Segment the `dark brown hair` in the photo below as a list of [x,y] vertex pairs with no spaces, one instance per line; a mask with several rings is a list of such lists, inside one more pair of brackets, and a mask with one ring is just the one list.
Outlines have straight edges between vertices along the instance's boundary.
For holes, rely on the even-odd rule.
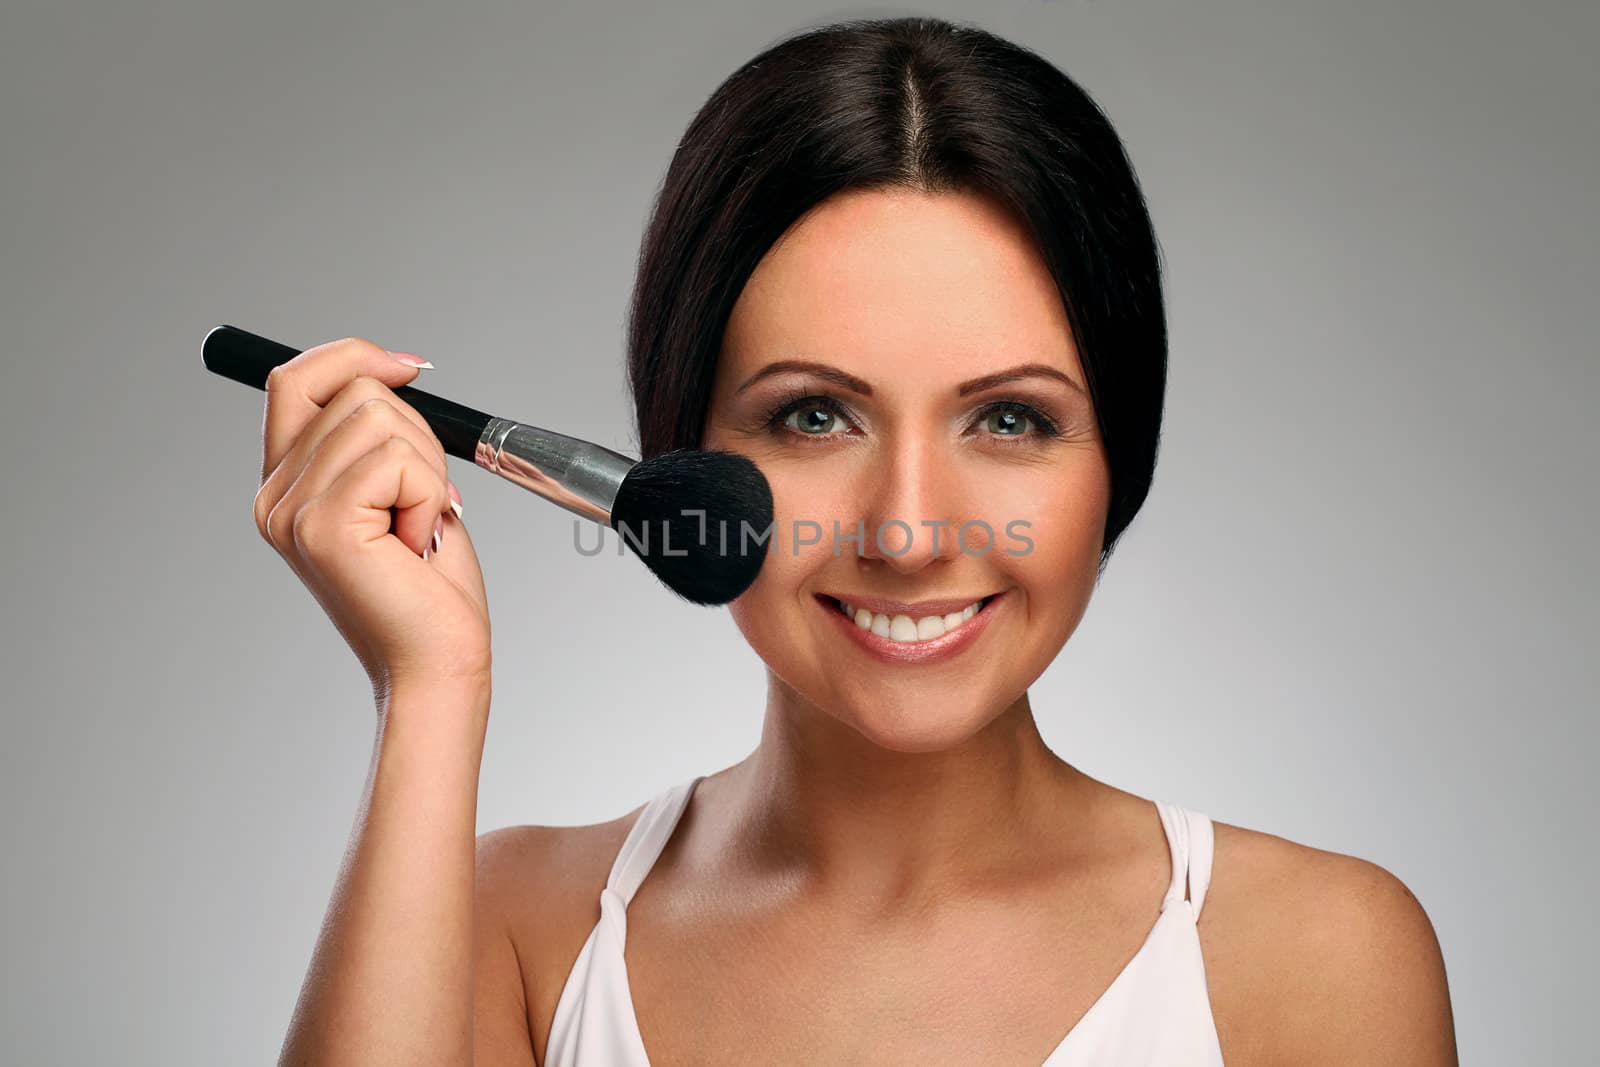
[[1112,492],[1101,552],[1100,568],[1149,492],[1156,460],[1165,386],[1167,344],[1159,252],[1144,199],[1122,144],[1103,112],[1077,84],[1038,54],[976,27],[929,17],[848,20],[800,32],[768,48],[729,75],[694,116],[671,161],[643,238],[628,328],[628,366],[641,458],[700,445],[726,320],[754,267],[776,240],[807,211],[843,190],[900,187],[931,193],[967,191],[988,195],[1013,211],[1031,234],[1060,291],[1084,370],[1109,462]]

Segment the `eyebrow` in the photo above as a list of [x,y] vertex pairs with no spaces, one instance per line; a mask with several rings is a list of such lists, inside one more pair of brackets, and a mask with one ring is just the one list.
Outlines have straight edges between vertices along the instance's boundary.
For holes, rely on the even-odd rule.
[[[744,381],[734,392],[735,397],[764,378],[782,373],[805,373],[834,383],[859,395],[869,397],[873,395],[873,388],[865,381],[825,363],[802,360],[782,360],[767,364]],[[1035,362],[1021,365],[967,381],[958,387],[958,395],[964,396],[1003,384],[1033,377],[1050,378],[1061,382],[1082,396],[1087,397],[1087,393],[1079,383],[1062,371],[1050,365]]]

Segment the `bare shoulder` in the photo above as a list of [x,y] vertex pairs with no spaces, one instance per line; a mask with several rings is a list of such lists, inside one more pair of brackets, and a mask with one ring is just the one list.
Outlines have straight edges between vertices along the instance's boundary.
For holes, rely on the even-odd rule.
[[1456,1064],[1452,1017],[1442,955],[1430,918],[1408,886],[1387,869],[1365,859],[1307,846],[1281,837],[1215,821],[1213,876],[1203,904],[1199,929],[1220,1041],[1231,1062]]
[[475,893],[479,924],[496,926],[513,947],[522,979],[522,1000],[537,1059],[543,1063],[545,1044],[560,992],[577,957],[600,916],[600,897],[612,864],[634,822],[643,811],[644,804],[611,821],[575,826],[518,825],[497,829],[477,836]]
[[[642,807],[609,822],[572,826],[516,825],[479,834],[476,851],[477,898],[479,903],[509,918],[524,918],[523,928],[547,934],[559,932],[565,922],[580,920],[591,910],[598,918],[598,897],[618,850]],[[593,923],[582,924],[585,939]]]

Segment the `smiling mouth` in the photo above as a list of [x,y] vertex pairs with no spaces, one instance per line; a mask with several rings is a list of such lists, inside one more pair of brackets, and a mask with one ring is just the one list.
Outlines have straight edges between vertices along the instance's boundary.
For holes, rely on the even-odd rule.
[[990,596],[982,598],[960,611],[947,614],[916,617],[902,614],[892,615],[871,612],[864,608],[857,608],[837,598],[823,595],[819,598],[853,621],[858,628],[895,642],[909,644],[932,641],[959,630],[985,609],[996,597]]

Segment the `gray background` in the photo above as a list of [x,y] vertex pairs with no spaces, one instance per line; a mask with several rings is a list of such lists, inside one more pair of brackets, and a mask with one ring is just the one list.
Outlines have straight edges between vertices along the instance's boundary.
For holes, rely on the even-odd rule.
[[[834,17],[916,11],[744,2],[397,7],[378,3],[9,3],[0,15],[4,538],[3,926],[0,1046],[15,1063],[263,1064],[275,1057],[347,839],[369,756],[373,719],[367,682],[336,630],[251,525],[262,396],[202,371],[199,341],[227,321],[303,348],[353,333],[433,359],[421,388],[630,450],[622,361],[623,321],[644,214],[686,122],[726,73],[781,35]],[[1595,404],[1597,14],[1585,4],[1061,2],[922,7],[974,22],[1044,53],[1093,93],[1124,137],[1148,194],[1168,270],[1172,354],[1168,418],[1156,483],[1075,636],[1032,693],[1046,741],[1085,771],[1133,791],[1387,866],[1421,897],[1441,938],[1467,1062],[1574,1063],[1592,1055],[1594,806],[1587,773],[1596,739]],[[681,605],[630,558],[577,556],[568,515],[452,459],[490,587],[498,665],[479,826],[609,820],[672,784],[739,760],[758,740],[764,670],[723,611]]]

